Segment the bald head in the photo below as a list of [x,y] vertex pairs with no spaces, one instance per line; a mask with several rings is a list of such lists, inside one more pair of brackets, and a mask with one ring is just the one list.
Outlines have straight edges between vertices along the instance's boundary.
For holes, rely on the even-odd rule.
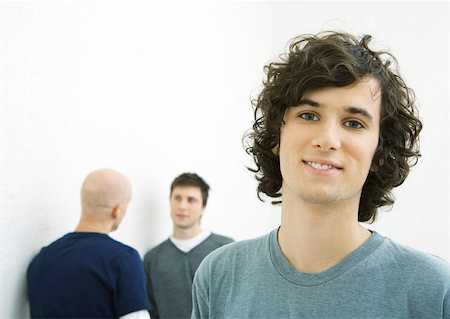
[[125,207],[131,199],[131,184],[127,177],[122,174],[121,173],[111,169],[101,169],[92,172],[86,177],[83,183],[81,191],[81,201],[83,214],[99,214],[104,211],[107,211],[119,205]]

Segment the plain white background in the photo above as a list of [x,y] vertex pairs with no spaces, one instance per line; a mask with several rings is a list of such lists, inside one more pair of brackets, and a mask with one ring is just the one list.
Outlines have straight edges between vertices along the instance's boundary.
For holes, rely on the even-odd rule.
[[175,176],[185,171],[198,172],[211,186],[210,200],[203,222],[204,227],[240,240],[262,235],[279,225],[280,209],[257,199],[255,177],[244,167],[253,165],[240,140],[253,121],[250,99],[258,94],[263,76],[263,66],[283,52],[289,39],[296,35],[331,29],[373,35],[376,47],[390,50],[399,60],[401,73],[416,93],[424,128],[421,140],[422,157],[404,184],[395,191],[397,200],[391,212],[381,212],[379,221],[369,227],[402,243],[450,260],[449,241],[450,222],[449,217],[449,6],[448,2],[171,2],[3,2],[0,7],[1,152],[0,269],[0,318],[23,318],[28,316],[25,279],[27,265],[40,248],[74,229],[79,217],[79,188],[87,172],[102,167],[111,167],[128,174],[134,186],[133,199],[124,222],[113,237],[136,248],[141,255],[167,237],[171,230],[168,200],[170,183]]

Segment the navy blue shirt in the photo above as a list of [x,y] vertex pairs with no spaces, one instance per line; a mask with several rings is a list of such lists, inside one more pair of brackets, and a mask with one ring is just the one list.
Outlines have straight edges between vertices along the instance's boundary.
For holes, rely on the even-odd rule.
[[65,235],[48,246],[43,248],[30,264],[27,275],[28,293],[32,318],[117,318],[138,310],[149,309],[144,272],[140,257],[136,250],[112,239],[107,234],[78,232]]

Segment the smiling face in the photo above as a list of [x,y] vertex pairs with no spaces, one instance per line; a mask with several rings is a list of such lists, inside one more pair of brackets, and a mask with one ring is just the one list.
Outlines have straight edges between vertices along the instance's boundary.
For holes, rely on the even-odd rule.
[[191,186],[177,186],[173,188],[170,198],[171,216],[175,227],[184,230],[198,228],[200,227],[200,220],[204,210],[201,191],[199,187]]
[[286,111],[284,118],[284,124],[281,129],[279,152],[281,173],[283,180],[282,184],[283,204],[288,198],[297,197],[306,202],[325,205],[349,200],[359,202],[363,185],[367,177],[378,142],[380,118],[380,95],[378,81],[369,77],[364,79],[357,84],[341,88],[333,87],[328,87],[305,93],[298,106],[289,107]]

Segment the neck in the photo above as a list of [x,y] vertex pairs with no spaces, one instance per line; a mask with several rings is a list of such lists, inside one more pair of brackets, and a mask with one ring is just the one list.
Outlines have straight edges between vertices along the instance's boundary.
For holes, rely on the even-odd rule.
[[173,231],[172,236],[177,239],[188,239],[192,238],[196,236],[202,232],[202,227],[201,229],[200,225],[197,224],[193,226],[188,228],[182,228],[175,225],[173,225]]
[[98,221],[93,220],[88,217],[84,215],[82,215],[78,224],[74,231],[77,232],[92,232],[105,234],[109,234],[110,232],[111,227],[109,225],[105,225],[105,224]]
[[291,264],[298,270],[309,273],[316,273],[330,268],[338,263],[366,241],[370,236],[370,232],[359,224],[357,217],[358,213],[359,202],[334,204],[328,205],[311,204],[300,201],[293,203],[290,201],[285,202],[283,194],[282,220],[280,229],[278,235],[278,240],[283,253]]

